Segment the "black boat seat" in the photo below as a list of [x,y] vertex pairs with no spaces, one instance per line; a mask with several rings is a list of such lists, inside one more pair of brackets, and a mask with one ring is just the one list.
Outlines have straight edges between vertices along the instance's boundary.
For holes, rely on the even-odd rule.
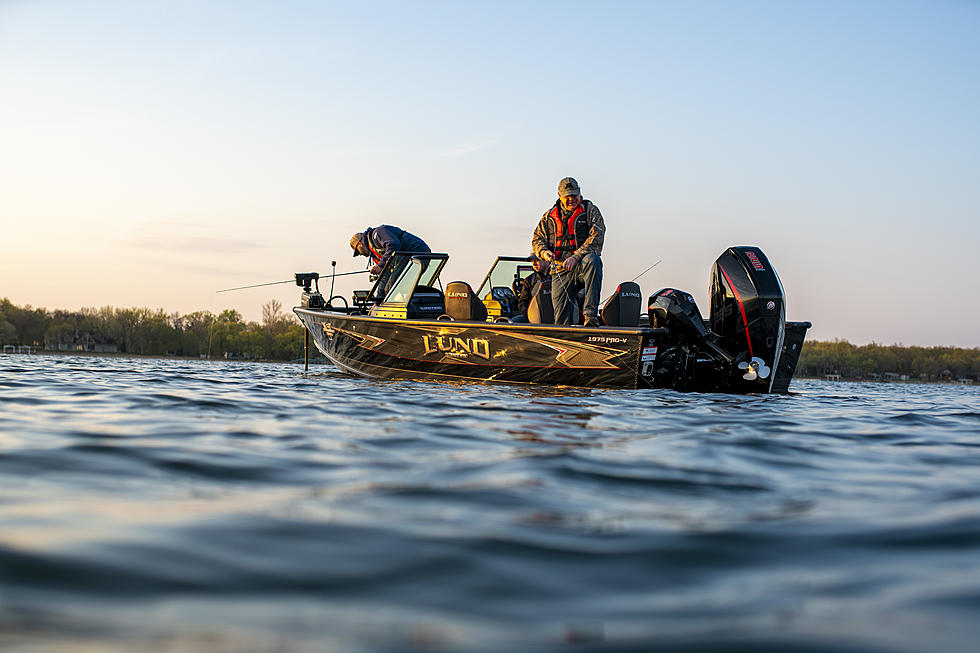
[[445,294],[446,313],[455,320],[468,321],[487,321],[487,309],[483,302],[479,300],[469,284],[463,281],[454,281],[447,284]]
[[554,324],[554,311],[551,294],[551,281],[550,277],[543,281],[537,281],[532,290],[532,297],[527,309],[527,318],[530,323],[541,324]]
[[609,326],[623,326],[634,327],[639,325],[642,302],[641,290],[637,283],[629,281],[621,283],[613,294],[606,302],[600,310],[600,315],[603,323]]

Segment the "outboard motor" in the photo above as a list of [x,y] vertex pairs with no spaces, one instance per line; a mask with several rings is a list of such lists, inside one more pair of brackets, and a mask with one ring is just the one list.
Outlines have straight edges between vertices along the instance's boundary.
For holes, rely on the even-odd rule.
[[668,329],[670,336],[668,345],[662,346],[656,360],[659,367],[653,371],[674,389],[696,389],[707,390],[722,389],[719,380],[731,377],[727,372],[733,368],[734,358],[715,344],[692,295],[676,289],[668,288],[658,291],[648,299],[648,314],[651,327]]
[[689,338],[696,342],[706,339],[708,334],[703,319],[692,295],[683,291],[669,288],[665,288],[657,292],[649,298],[648,307],[650,326],[656,328],[668,328],[676,335]]
[[781,283],[764,253],[757,247],[730,247],[715,262],[711,276],[710,295],[711,308],[709,325],[717,346],[735,356],[742,378],[736,378],[735,385],[749,391],[756,386],[761,391],[770,391],[783,347],[785,324],[785,301]]

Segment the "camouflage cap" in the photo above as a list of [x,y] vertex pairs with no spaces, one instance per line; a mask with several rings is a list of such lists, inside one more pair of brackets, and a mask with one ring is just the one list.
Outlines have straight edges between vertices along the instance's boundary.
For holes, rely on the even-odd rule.
[[575,178],[567,177],[561,180],[558,185],[558,191],[559,197],[565,197],[571,195],[580,195],[581,193],[579,185]]
[[364,234],[360,232],[356,233],[351,237],[350,244],[353,250],[353,257],[356,257],[361,254],[359,246],[363,243]]

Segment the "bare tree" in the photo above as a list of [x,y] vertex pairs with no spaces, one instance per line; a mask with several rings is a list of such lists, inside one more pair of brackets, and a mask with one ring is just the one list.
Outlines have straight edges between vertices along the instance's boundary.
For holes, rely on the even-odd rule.
[[288,321],[282,310],[282,305],[277,299],[273,299],[262,306],[263,324],[266,331],[269,335],[274,335],[281,331]]

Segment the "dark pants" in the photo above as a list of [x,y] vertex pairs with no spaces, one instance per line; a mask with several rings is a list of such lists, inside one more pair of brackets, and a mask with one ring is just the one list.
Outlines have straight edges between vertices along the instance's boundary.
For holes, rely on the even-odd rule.
[[572,323],[573,305],[575,301],[576,286],[580,284],[585,287],[585,294],[583,312],[585,319],[598,317],[598,310],[599,296],[602,279],[602,265],[601,258],[594,254],[586,254],[571,272],[565,272],[558,263],[558,272],[552,273],[552,300],[555,317],[555,324],[568,325]]

